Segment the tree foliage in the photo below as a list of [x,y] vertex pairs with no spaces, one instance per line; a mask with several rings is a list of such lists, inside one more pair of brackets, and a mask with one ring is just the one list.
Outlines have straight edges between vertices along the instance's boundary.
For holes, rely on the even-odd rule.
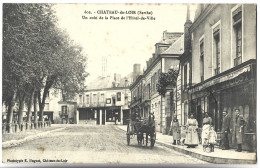
[[165,96],[166,90],[167,92],[167,88],[171,88],[176,87],[177,80],[178,74],[178,70],[171,69],[166,73],[161,73],[157,84],[156,87],[157,85],[157,91],[160,95]]
[[40,112],[42,116],[44,108],[45,100],[48,92],[51,88],[64,90],[65,97],[70,98],[76,93],[84,89],[84,81],[87,75],[85,71],[86,63],[86,56],[79,45],[74,44],[66,32],[58,28],[56,16],[51,4],[3,4],[3,85],[3,102],[10,108],[12,100],[13,101],[18,99],[20,104],[32,102],[31,97],[32,99],[34,93],[37,94]]

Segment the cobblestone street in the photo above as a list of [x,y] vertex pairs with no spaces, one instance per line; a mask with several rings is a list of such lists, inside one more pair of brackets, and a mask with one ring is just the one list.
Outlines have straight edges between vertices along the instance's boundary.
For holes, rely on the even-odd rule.
[[143,145],[138,145],[135,136],[131,141],[130,146],[127,146],[125,132],[117,127],[112,125],[101,126],[73,125],[64,125],[66,128],[62,130],[52,133],[38,139],[33,140],[12,148],[3,149],[3,162],[14,162],[12,160],[23,160],[22,163],[29,162],[27,163],[33,162],[50,163],[54,162],[81,163],[144,163],[142,164],[157,163],[172,164],[176,163],[197,164],[207,163],[202,161],[180,153],[168,148],[155,144],[155,147],[152,149]]

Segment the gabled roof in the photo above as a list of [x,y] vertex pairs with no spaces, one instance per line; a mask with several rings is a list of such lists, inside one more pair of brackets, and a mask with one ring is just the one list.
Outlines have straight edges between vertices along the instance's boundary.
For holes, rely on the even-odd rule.
[[[114,79],[114,75],[109,75],[111,76],[102,77],[100,76],[96,78],[96,79],[92,81],[87,84],[87,90],[94,90],[101,89],[114,88],[121,87],[125,87],[126,83],[125,78],[121,78],[120,80],[116,81]],[[129,81],[132,76],[132,73],[131,73],[127,75],[126,79],[130,82],[132,81]],[[114,87],[114,82],[118,86]],[[128,84],[129,86],[129,83]]]
[[87,90],[100,89],[104,88],[108,88],[112,87],[112,77],[108,76],[106,77],[102,77],[100,76],[98,77],[94,80],[87,84]]
[[175,41],[168,49],[161,53],[161,55],[180,55],[184,53],[184,35],[183,35]]

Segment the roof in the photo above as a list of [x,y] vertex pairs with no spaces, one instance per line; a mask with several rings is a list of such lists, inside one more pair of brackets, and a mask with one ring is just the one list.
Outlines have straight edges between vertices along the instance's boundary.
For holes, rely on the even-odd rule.
[[[96,79],[92,81],[87,84],[87,90],[89,90],[104,89],[111,88],[124,87],[126,87],[126,83],[125,78],[121,78],[120,80],[116,81],[114,79],[114,75],[109,75],[111,76],[102,77],[100,76],[96,78]],[[133,74],[128,74],[126,78],[127,78],[128,82],[130,79],[128,79]],[[115,87],[114,86],[114,84],[117,84],[117,86]],[[129,83],[128,84],[129,86]]]
[[108,76],[106,77],[102,77],[100,76],[98,77],[94,80],[88,83],[87,86],[87,90],[99,89],[104,88],[108,88],[112,87],[112,77]]
[[172,55],[172,54],[176,55],[180,55],[184,53],[184,34],[174,42],[168,49],[161,53],[161,55]]
[[184,34],[181,32],[170,32],[164,31],[163,34],[163,36],[162,40],[157,43],[158,44],[172,44]]

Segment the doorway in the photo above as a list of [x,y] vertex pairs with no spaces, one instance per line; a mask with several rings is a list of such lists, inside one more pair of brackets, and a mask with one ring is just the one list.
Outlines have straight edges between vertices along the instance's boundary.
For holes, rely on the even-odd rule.
[[102,110],[102,125],[105,125],[105,112],[106,111]]

